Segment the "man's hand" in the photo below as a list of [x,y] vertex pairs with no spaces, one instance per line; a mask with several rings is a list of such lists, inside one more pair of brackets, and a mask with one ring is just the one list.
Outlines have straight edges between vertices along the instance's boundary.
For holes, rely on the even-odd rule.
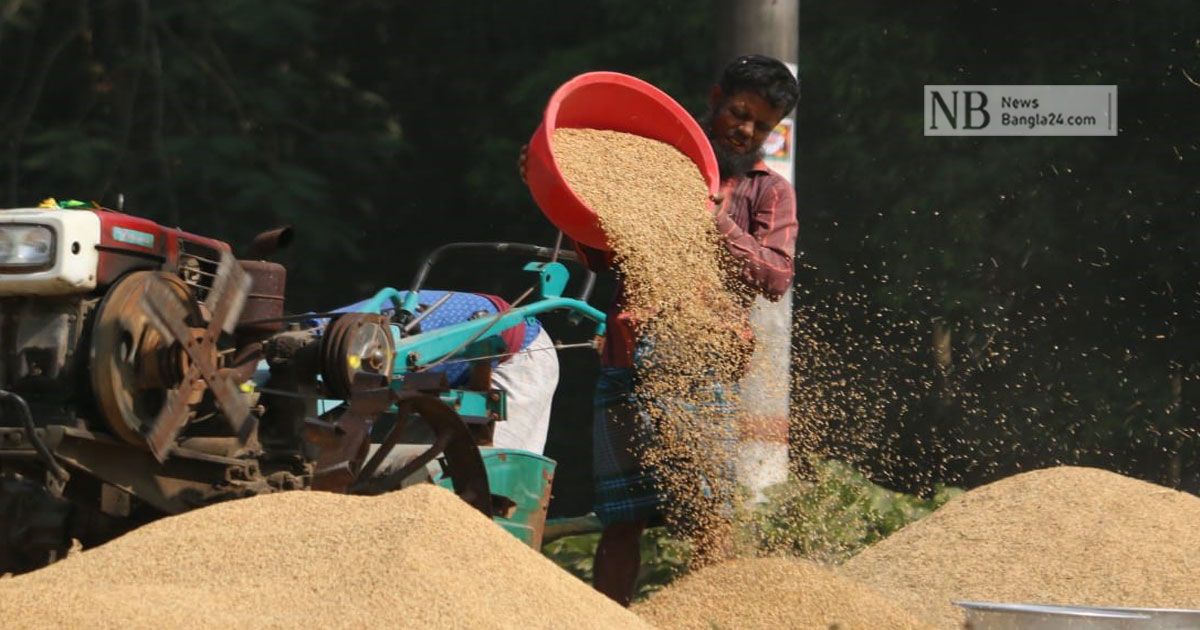
[[518,170],[521,180],[527,184],[526,174],[527,170],[526,166],[528,155],[528,145],[526,144],[521,147],[518,160]]
[[722,221],[722,217],[729,218],[728,212],[727,203],[728,198],[723,188],[716,193],[709,196],[709,200],[713,203],[710,209],[710,215],[716,224],[720,226]]
[[717,193],[709,195],[709,199],[713,204],[711,211],[714,216],[719,212],[723,211],[724,205],[726,198],[722,190],[717,192]]

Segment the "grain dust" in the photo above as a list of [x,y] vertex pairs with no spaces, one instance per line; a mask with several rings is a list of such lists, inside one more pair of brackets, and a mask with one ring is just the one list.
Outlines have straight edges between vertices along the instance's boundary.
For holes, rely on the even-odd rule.
[[633,607],[634,611],[658,627],[686,629],[736,628],[740,629],[811,628],[824,630],[830,628],[871,630],[880,629],[903,630],[929,627],[881,595],[868,588],[808,561],[786,558],[766,558],[737,560],[703,569],[687,576],[653,595],[646,601]]
[[1095,468],[1059,467],[1020,474],[973,490],[947,503],[941,509],[860,553],[842,567],[845,574],[875,587],[942,628],[956,628],[962,619],[951,599],[1077,605],[1200,608],[1200,584],[1194,579],[1200,566],[1200,498]]
[[44,569],[0,582],[0,617],[7,628],[60,627],[372,627],[631,628],[648,626],[514,538],[449,492],[432,485],[422,485],[373,498],[300,491],[285,492],[219,504],[153,522],[103,546],[77,554]]

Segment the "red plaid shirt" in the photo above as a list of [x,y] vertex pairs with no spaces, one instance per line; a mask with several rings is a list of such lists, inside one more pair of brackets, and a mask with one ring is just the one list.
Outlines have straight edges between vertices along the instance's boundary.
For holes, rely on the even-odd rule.
[[[716,215],[716,228],[724,238],[728,251],[743,265],[737,279],[754,293],[776,301],[790,288],[794,275],[793,259],[798,229],[795,194],[791,184],[760,161],[747,174],[723,180],[720,189],[725,198],[724,206]],[[607,367],[632,367],[636,336],[631,316],[625,309],[626,299],[623,286],[619,283],[616,297],[608,312],[607,335],[601,361]],[[611,268],[612,254],[576,244],[576,250],[591,269],[599,271]]]

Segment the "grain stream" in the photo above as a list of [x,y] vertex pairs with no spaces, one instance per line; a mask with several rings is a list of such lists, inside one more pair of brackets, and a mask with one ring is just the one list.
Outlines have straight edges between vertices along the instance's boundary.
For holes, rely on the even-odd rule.
[[720,410],[738,407],[736,384],[752,349],[747,340],[748,324],[746,288],[736,285],[733,263],[716,231],[708,205],[708,187],[694,162],[673,147],[658,141],[622,132],[586,129],[558,129],[552,139],[553,158],[575,194],[595,211],[615,256],[616,267],[625,288],[626,310],[634,315],[639,338],[651,344],[652,350],[640,365],[635,394],[649,420],[640,441],[640,459],[653,468],[666,501],[662,512],[670,525],[693,543],[698,564],[719,557],[728,551],[731,499],[737,488],[732,472],[735,431],[733,416]]

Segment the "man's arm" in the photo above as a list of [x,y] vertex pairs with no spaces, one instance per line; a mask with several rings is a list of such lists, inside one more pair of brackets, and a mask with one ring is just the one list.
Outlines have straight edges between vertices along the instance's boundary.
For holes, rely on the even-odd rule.
[[742,230],[723,209],[716,212],[716,225],[731,255],[742,263],[741,279],[772,301],[778,300],[790,288],[794,275],[793,259],[798,229],[795,194],[791,184],[778,177],[771,186],[763,191],[751,210],[749,230]]

